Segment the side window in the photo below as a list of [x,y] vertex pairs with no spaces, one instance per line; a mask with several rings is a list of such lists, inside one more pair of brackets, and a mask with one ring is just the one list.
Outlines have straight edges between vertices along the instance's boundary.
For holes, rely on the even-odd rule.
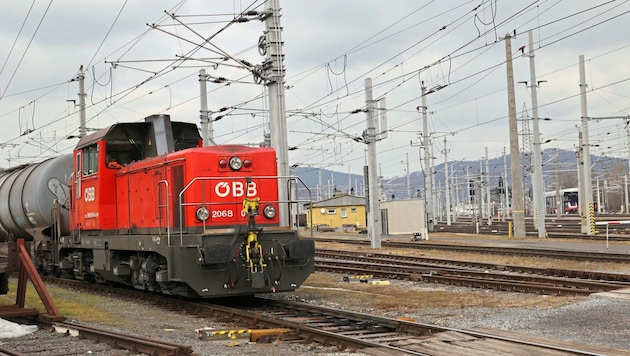
[[81,177],[82,167],[81,169],[82,163],[82,156],[81,152],[78,152],[75,158],[76,160],[75,165],[76,169],[75,174],[75,179],[79,179],[80,175]]
[[127,165],[132,162],[140,160],[143,158],[142,150],[143,142],[140,140],[126,139],[124,140],[118,139],[107,140],[106,147],[106,156],[105,163],[108,168],[119,168]]
[[96,145],[91,146],[87,147],[82,150],[83,161],[82,170],[83,176],[88,176],[96,174],[98,169],[98,149]]

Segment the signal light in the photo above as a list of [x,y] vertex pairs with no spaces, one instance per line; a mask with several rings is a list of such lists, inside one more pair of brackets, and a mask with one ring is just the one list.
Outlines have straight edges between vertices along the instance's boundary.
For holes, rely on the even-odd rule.
[[243,162],[243,167],[246,168],[251,168],[253,163],[250,159],[245,159]]
[[227,168],[228,164],[227,160],[223,159],[221,159],[218,164],[220,168]]

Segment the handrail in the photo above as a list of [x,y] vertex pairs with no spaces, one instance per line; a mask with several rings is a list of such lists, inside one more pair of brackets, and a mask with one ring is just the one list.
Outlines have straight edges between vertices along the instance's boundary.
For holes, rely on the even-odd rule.
[[[290,189],[293,182],[297,183],[299,181],[304,187],[308,191],[309,199],[305,201],[306,200],[301,200],[297,199],[298,194],[296,193],[296,198],[295,203],[304,202],[309,202],[312,206],[312,193],[310,189],[306,184],[300,177],[296,176],[290,176],[287,181],[287,190],[289,193],[288,200],[289,198],[289,204],[292,204],[292,199],[291,194],[292,190]],[[297,215],[299,212],[299,205],[296,209],[296,218],[295,224],[296,230],[299,226],[299,219]],[[312,209],[308,209],[309,216],[309,220],[312,227]],[[312,228],[309,228],[311,238],[313,238],[313,232]],[[290,218],[294,215],[290,212],[289,214]],[[297,186],[295,191],[297,192]]]
[[[171,247],[170,226],[170,220],[169,197],[169,185],[167,180],[161,180],[157,182],[158,190],[158,195],[157,199],[158,207],[158,217],[161,217],[161,213],[160,208],[165,207],[166,209],[166,226],[165,226],[167,234],[167,238],[168,246]],[[161,205],[160,202],[161,195],[160,188],[161,183],[165,184],[166,200],[165,205]],[[159,218],[160,226],[163,219]]]
[[[289,207],[289,213],[291,217],[291,206],[293,203],[308,202],[312,203],[312,193],[310,189],[299,176],[270,176],[228,177],[221,176],[223,177],[195,177],[178,193],[179,213],[179,221],[180,225],[179,229],[180,241],[180,247],[183,247],[183,229],[184,231],[183,207],[198,204],[206,205],[233,204],[241,205],[243,201],[225,202],[215,202],[217,203],[201,201],[200,203],[195,202],[183,203],[183,194],[192,187],[196,183],[200,181],[227,180],[237,181],[240,180],[255,179],[259,180],[270,179],[276,180],[281,179],[287,179],[287,184],[292,181],[297,182],[299,181],[309,193],[309,200],[301,200],[297,199],[294,201],[290,199],[286,201],[270,201],[268,202],[282,204],[286,203]],[[311,231],[311,237],[313,235]]]

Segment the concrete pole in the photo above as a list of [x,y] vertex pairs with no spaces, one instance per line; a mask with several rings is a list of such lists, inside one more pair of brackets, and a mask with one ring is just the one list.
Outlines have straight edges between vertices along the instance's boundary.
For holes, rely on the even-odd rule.
[[602,212],[602,197],[600,193],[599,184],[599,178],[597,178],[597,194],[596,192],[597,198],[597,212],[600,213]]
[[432,187],[432,174],[431,163],[430,140],[428,128],[427,99],[426,101],[426,88],[423,81],[421,82],[422,104],[423,126],[423,132],[422,143],[424,150],[424,160],[425,172],[424,176],[425,184],[425,197],[427,209],[426,216],[427,214],[427,222],[428,232],[434,232],[434,209]]
[[454,207],[452,216],[453,222],[457,222],[457,217],[459,213],[460,202],[459,187],[459,178],[455,170],[453,173],[453,184],[450,185],[454,187],[453,191],[454,191],[455,196],[453,202]]
[[585,201],[584,173],[583,152],[583,137],[581,127],[578,127],[578,137],[577,160],[577,166],[578,188],[578,199],[579,205],[578,210],[580,215],[581,223],[581,232],[586,234],[586,215],[583,202]]
[[529,38],[529,50],[530,72],[533,124],[533,144],[533,178],[534,212],[534,216],[537,222],[538,234],[539,238],[546,238],[545,217],[545,212],[544,183],[542,169],[541,146],[539,130],[538,104],[537,101],[537,91],[538,83],[536,78],[532,30],[528,32]]
[[584,179],[583,186],[585,187],[584,194],[584,201],[579,204],[583,204],[586,217],[586,233],[589,235],[593,235],[596,233],[595,228],[595,223],[592,214],[594,213],[593,208],[593,200],[591,168],[590,149],[587,106],[586,95],[586,89],[584,61],[584,56],[580,54],[579,59],[580,93],[581,103],[582,134],[584,171],[583,175]]
[[509,217],[510,211],[509,207],[508,190],[510,186],[511,186],[509,180],[508,182],[507,167],[507,157],[505,148],[504,146],[503,155],[504,177],[504,191],[503,195],[505,206],[504,204],[503,211],[504,209],[503,215],[504,219]]
[[409,155],[410,154],[406,153],[406,158],[407,182],[407,197],[408,199],[412,199],[412,194],[410,176],[410,170]]
[[[564,207],[562,199],[563,199],[560,193],[559,175],[558,168],[558,157],[559,153],[558,152],[555,156],[555,167],[554,171],[555,180],[556,204],[556,218],[560,218],[563,211]],[[580,180],[580,172],[578,169],[578,180]],[[578,162],[580,158],[578,153]],[[581,137],[580,135],[580,139],[581,141]]]
[[451,205],[450,198],[450,187],[449,180],[448,161],[447,152],[448,154],[447,141],[444,137],[444,151],[445,183],[445,188],[446,206],[445,211],[446,209],[446,216],[447,226],[451,226],[451,213],[450,209]]
[[471,188],[475,186],[471,183],[469,171],[469,167],[467,165],[466,170],[466,193],[467,191],[466,198],[467,196],[466,203],[466,210],[469,215],[472,210],[472,209],[474,201],[474,197],[471,193]]
[[484,180],[483,161],[484,157],[480,157],[482,158],[479,161],[479,187],[478,192],[479,198],[480,204],[479,202],[480,212],[479,217],[482,218],[487,218],[487,208],[485,204],[484,190],[484,186],[485,178]]
[[488,153],[488,148],[486,145],[485,150],[486,161],[485,159],[486,166],[486,192],[487,210],[487,214],[488,218],[491,218],[492,216],[493,211],[492,210],[490,188],[491,177],[490,176],[489,162]]
[[[284,86],[284,81],[285,73],[283,61],[284,57],[282,49],[283,45],[281,34],[282,28],[280,22],[280,11],[279,0],[270,0],[265,3],[265,10],[268,14],[265,20],[267,47],[266,56],[265,60],[270,64],[267,81],[269,106],[270,124],[271,146],[276,150],[278,175],[282,177],[289,176],[287,131]],[[287,226],[289,223],[289,217],[288,194],[287,179],[279,179],[278,184],[280,226]]]
[[212,124],[209,119],[209,114],[207,104],[207,90],[206,88],[207,76],[204,68],[199,71],[200,95],[200,113],[201,131],[203,143],[204,147],[210,145],[211,137],[211,128]]
[[367,107],[366,116],[367,128],[364,135],[368,148],[368,182],[369,186],[368,191],[368,233],[371,243],[371,248],[381,248],[381,219],[378,189],[378,175],[377,168],[378,166],[376,154],[376,120],[374,112],[374,105],[372,90],[372,78],[365,78],[365,85],[366,107]]
[[84,75],[83,66],[81,66],[79,73],[76,78],[78,82],[79,86],[78,101],[79,99],[79,116],[80,120],[79,131],[79,137],[82,138],[86,135],[87,130],[86,125],[85,99],[86,95],[84,85]]
[[629,168],[628,166],[628,172],[625,176],[625,185],[624,189],[625,195],[625,213],[630,213],[630,208],[629,199],[628,188],[627,177],[629,173],[630,175],[630,121],[627,117],[625,121],[626,125],[627,137],[627,141],[628,159],[627,157]]
[[518,133],[513,72],[511,38],[508,33],[505,38],[506,42],[506,56],[507,78],[509,116],[510,159],[510,163],[512,176],[512,204],[514,227],[514,238],[526,238],[524,211],[524,204],[522,176],[520,162],[520,157]]
[[322,169],[318,170],[318,177],[317,196],[317,200],[319,201],[323,199],[323,191],[322,174],[321,170]]
[[629,202],[628,187],[628,174],[624,175],[624,190],[623,188],[625,199],[625,206],[624,213],[628,213]]

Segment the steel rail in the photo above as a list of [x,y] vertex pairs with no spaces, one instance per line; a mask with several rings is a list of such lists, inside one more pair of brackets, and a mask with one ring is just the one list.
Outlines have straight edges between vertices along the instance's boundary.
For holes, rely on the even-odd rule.
[[422,267],[436,267],[445,268],[449,267],[481,270],[485,271],[490,270],[529,274],[535,274],[544,276],[574,278],[579,279],[584,279],[596,281],[604,281],[610,283],[620,282],[621,287],[630,284],[630,275],[626,274],[592,271],[559,269],[555,268],[543,268],[502,264],[485,263],[479,262],[413,256],[402,254],[391,254],[345,250],[331,250],[318,248],[316,251],[316,257],[334,259],[345,259],[357,261],[366,261],[370,262],[374,261],[388,263],[394,261],[400,265],[404,265]]
[[[571,250],[559,250],[521,247],[517,248],[485,245],[467,245],[429,242],[431,241],[411,242],[391,240],[382,240],[382,245],[387,247],[408,248],[423,250],[443,250],[461,252],[488,254],[497,254],[515,256],[530,256],[568,259],[584,261],[586,260],[630,263],[630,254],[607,252],[594,252]],[[329,238],[315,237],[315,242],[329,242],[366,245],[370,242],[363,238]]]

